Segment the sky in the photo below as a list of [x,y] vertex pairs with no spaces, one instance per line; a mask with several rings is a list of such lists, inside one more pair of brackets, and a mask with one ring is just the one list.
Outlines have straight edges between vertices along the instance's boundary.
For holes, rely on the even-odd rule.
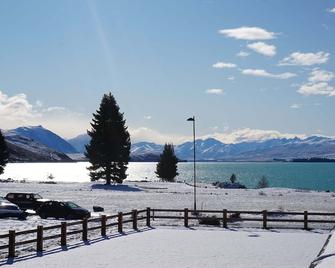
[[42,125],[67,139],[85,133],[104,93],[111,92],[115,97],[126,120],[133,141],[173,142],[178,144],[192,137],[192,125],[185,119],[195,115],[197,138],[213,137],[225,142],[237,142],[242,140],[317,135],[335,136],[334,116],[335,112],[335,1],[293,0],[208,1],[178,0],[104,1],[80,0],[66,1],[32,0],[28,1],[2,0],[0,4],[0,129],[9,129],[26,125]]

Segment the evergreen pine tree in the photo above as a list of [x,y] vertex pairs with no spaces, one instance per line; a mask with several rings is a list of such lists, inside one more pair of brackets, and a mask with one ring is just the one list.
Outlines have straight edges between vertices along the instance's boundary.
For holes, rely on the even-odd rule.
[[175,178],[178,174],[177,170],[177,166],[178,160],[174,152],[174,146],[171,144],[165,144],[163,152],[160,156],[159,162],[157,163],[156,170],[156,175],[164,181],[174,182]]
[[91,130],[87,132],[91,138],[90,142],[86,147],[86,155],[91,165],[89,168],[91,180],[94,181],[101,179],[105,180],[107,185],[111,185],[111,181],[118,183],[122,183],[125,178],[127,177],[126,172],[129,159],[131,143],[129,133],[125,124],[125,120],[123,117],[123,113],[120,113],[119,108],[113,95],[110,93],[103,96],[99,109],[94,113],[91,125]]
[[8,162],[9,154],[6,142],[2,133],[0,129],[0,174],[2,174],[6,165]]

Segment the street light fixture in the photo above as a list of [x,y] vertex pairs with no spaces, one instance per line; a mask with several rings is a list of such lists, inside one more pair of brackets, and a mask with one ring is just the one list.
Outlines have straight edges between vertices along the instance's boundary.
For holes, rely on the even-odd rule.
[[194,189],[194,214],[196,214],[196,157],[195,140],[195,116],[192,117],[187,119],[187,121],[192,121],[193,123],[193,165],[194,171],[193,169]]

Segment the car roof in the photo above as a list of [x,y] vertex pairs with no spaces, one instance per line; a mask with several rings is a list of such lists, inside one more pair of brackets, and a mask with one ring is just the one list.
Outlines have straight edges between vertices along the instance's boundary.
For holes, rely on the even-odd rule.
[[37,193],[20,192],[11,192],[6,195],[13,194],[23,194],[28,195],[26,194],[31,194],[35,195],[36,194],[41,195]]

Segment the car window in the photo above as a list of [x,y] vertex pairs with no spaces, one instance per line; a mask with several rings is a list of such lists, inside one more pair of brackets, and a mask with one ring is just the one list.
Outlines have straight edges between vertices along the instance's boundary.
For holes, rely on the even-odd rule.
[[24,199],[24,195],[22,194],[18,194],[17,197],[19,199]]
[[14,195],[12,194],[8,194],[7,197],[9,199],[13,199],[14,197]]
[[72,202],[66,202],[67,206],[69,206],[71,208],[79,208],[81,207],[76,204]]

